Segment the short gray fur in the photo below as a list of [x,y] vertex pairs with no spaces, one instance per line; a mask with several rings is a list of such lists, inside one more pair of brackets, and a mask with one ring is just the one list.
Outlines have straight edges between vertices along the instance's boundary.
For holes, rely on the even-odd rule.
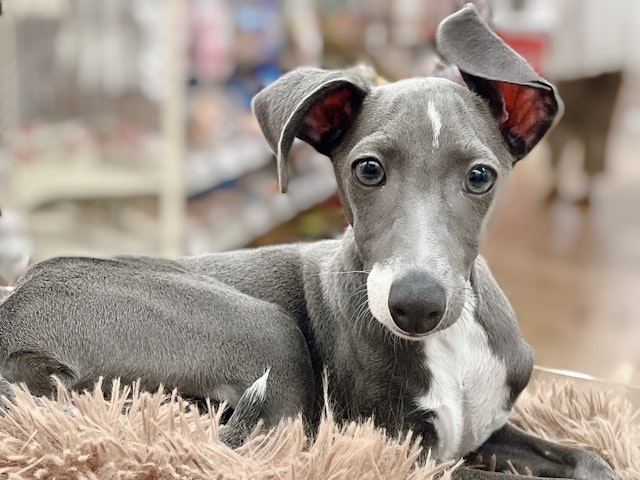
[[[0,390],[10,395],[6,381],[26,383],[34,395],[49,395],[53,392],[52,374],[73,390],[91,389],[99,376],[131,382],[141,378],[143,388],[154,390],[161,384],[190,397],[226,400],[235,410],[222,434],[228,444],[239,445],[259,420],[272,427],[281,419],[302,413],[311,427],[317,425],[323,405],[322,376],[327,373],[331,403],[337,418],[342,421],[370,417],[392,434],[414,430],[426,448],[437,447],[436,413],[419,409],[416,402],[434,388],[432,370],[420,336],[412,340],[395,335],[368,310],[367,280],[373,267],[399,257],[413,273],[427,268],[411,261],[424,257],[445,266],[441,272],[426,272],[435,279],[454,279],[455,288],[446,289],[448,306],[438,329],[445,329],[463,313],[465,295],[459,281],[468,282],[477,301],[473,317],[486,333],[491,352],[506,367],[507,412],[529,380],[533,354],[522,338],[513,311],[479,253],[480,235],[495,192],[473,198],[461,189],[470,163],[481,157],[494,166],[500,179],[543,136],[562,106],[551,85],[523,66],[524,61],[501,43],[478,17],[473,7],[466,6],[438,35],[449,57],[462,58],[469,72],[461,71],[459,84],[442,78],[412,79],[377,87],[372,72],[363,66],[337,72],[306,68],[291,72],[257,95],[253,106],[265,135],[278,158],[281,187],[286,190],[287,154],[296,135],[331,157],[349,226],[340,239],[245,250],[171,260],[126,256],[109,259],[57,258],[34,265],[0,307]],[[540,475],[585,480],[613,479],[612,471],[597,455],[535,439],[506,424],[475,450],[482,455],[497,454],[502,469],[507,459]],[[512,124],[499,122],[502,99],[482,77],[532,87],[542,113],[528,142],[514,141]],[[383,159],[387,177],[384,187],[363,189],[354,179],[351,165],[362,156]],[[462,468],[453,476],[460,479],[496,480],[504,475]],[[461,53],[469,44],[490,49],[496,54],[482,56],[483,66]],[[426,119],[428,109],[441,112],[441,126]],[[347,102],[334,116],[329,98]],[[425,215],[424,221],[414,221],[417,205]],[[517,125],[516,132],[530,132]]]

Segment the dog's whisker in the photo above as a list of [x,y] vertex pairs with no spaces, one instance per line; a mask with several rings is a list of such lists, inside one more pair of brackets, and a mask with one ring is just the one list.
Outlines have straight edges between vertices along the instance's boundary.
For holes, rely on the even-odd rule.
[[365,300],[357,307],[353,318],[354,324],[358,327],[358,332],[362,333],[363,329],[370,328],[370,313],[368,307],[368,302]]
[[355,297],[359,295],[363,295],[366,294],[367,290],[367,288],[365,284],[364,286],[360,287],[353,292],[349,295],[348,300],[350,301]]
[[363,301],[357,306],[353,316],[354,317],[354,321],[357,322],[359,321],[362,314],[366,312],[368,308],[367,302]]
[[341,271],[325,272],[331,275],[336,274],[351,274],[355,273],[362,274],[369,274],[372,272],[369,270],[353,270],[349,271]]
[[323,277],[327,275],[345,275],[356,274],[360,275],[364,274],[368,275],[372,272],[369,270],[351,270],[349,271],[331,271],[315,273],[310,275],[317,276],[321,276]]

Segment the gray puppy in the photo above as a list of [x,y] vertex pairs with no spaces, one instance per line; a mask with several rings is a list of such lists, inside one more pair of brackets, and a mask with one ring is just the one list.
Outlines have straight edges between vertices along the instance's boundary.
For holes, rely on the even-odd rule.
[[[304,67],[287,74],[256,96],[253,107],[265,135],[277,156],[281,188],[287,188],[287,155],[296,136],[331,158],[349,227],[340,239],[167,260],[143,257],[91,258],[56,258],[33,266],[0,307],[0,354],[2,375],[11,382],[25,382],[34,394],[51,395],[53,374],[73,389],[91,388],[99,376],[131,382],[141,378],[143,388],[176,388],[184,395],[228,402],[234,410],[223,432],[224,441],[237,446],[260,419],[270,428],[283,418],[302,414],[312,428],[318,422],[323,403],[322,376],[327,373],[331,405],[339,421],[370,417],[392,434],[412,430],[421,436],[423,445],[442,460],[468,455],[498,456],[498,469],[506,468],[508,459],[518,468],[529,467],[536,475],[591,480],[613,479],[612,470],[596,455],[533,438],[507,423],[513,403],[528,382],[532,369],[532,352],[522,338],[512,310],[479,253],[480,237],[496,191],[516,161],[525,156],[549,129],[561,108],[553,88],[487,28],[470,5],[443,22],[437,35],[441,53],[454,66],[446,72],[458,82],[443,78],[415,78],[378,87],[371,70],[361,67],[335,72]],[[461,468],[453,476],[459,479],[501,479],[504,474]]]

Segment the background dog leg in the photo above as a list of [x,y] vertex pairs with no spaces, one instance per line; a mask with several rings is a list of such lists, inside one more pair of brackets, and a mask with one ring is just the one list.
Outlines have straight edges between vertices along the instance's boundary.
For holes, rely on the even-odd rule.
[[544,477],[570,478],[576,480],[615,480],[615,475],[609,465],[600,457],[594,453],[553,443],[528,434],[512,425],[508,424],[501,429],[494,433],[477,451],[483,458],[490,458],[494,454],[497,460],[496,470],[503,471],[510,469],[509,460],[519,472],[524,472],[527,467],[532,474]]

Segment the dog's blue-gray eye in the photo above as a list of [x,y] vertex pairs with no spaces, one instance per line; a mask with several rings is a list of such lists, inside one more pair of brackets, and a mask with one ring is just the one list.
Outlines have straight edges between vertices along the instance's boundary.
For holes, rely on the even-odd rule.
[[358,160],[353,166],[353,173],[357,181],[364,186],[380,186],[384,184],[386,180],[385,172],[380,162],[372,158]]
[[490,191],[495,183],[497,175],[494,169],[485,165],[476,165],[468,171],[466,180],[465,181],[465,189],[470,193],[477,195],[485,194]]

